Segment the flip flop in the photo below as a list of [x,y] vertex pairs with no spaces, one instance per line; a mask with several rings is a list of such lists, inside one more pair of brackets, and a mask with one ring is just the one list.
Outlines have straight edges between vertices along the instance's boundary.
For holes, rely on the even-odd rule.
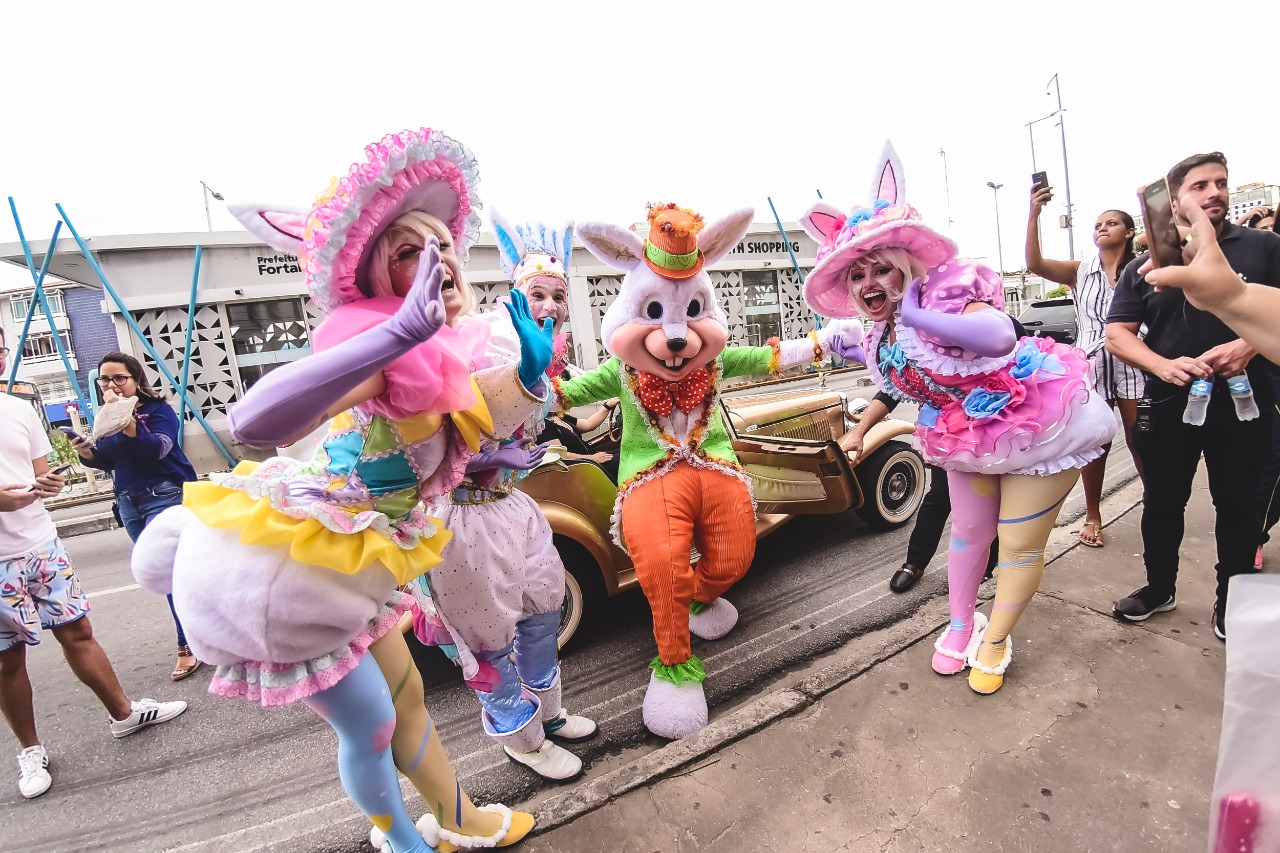
[[[1102,525],[1100,521],[1088,520],[1082,526],[1079,537],[1081,544],[1094,548],[1101,548],[1105,546],[1105,540],[1103,534]],[[1085,531],[1091,527],[1096,530],[1096,538],[1093,542],[1085,538]]]

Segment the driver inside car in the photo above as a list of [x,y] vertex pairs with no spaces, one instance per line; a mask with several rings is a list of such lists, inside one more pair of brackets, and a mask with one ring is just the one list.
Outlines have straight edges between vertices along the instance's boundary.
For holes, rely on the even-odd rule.
[[618,458],[616,454],[606,451],[593,451],[582,436],[594,430],[611,417],[620,402],[614,398],[605,403],[588,417],[578,418],[566,412],[548,416],[537,438],[538,444],[559,443],[566,451],[560,457],[566,461],[583,460],[593,462],[601,467],[616,486],[618,477]]

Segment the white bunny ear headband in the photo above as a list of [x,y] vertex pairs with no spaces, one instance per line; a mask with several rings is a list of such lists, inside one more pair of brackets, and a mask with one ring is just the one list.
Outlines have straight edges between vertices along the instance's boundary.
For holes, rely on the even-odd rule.
[[873,176],[870,206],[858,206],[847,215],[829,203],[820,202],[812,206],[800,219],[801,226],[819,245],[814,270],[806,277],[804,292],[806,301],[815,313],[829,317],[854,317],[856,313],[844,281],[847,268],[859,258],[880,248],[903,248],[919,260],[928,269],[955,256],[957,248],[954,242],[925,225],[920,214],[905,201],[905,184],[903,167],[891,143],[886,141]]
[[503,273],[518,287],[527,279],[537,275],[551,275],[562,279],[567,287],[574,229],[572,221],[560,227],[550,227],[543,223],[522,223],[513,225],[494,209],[491,218],[497,240]]

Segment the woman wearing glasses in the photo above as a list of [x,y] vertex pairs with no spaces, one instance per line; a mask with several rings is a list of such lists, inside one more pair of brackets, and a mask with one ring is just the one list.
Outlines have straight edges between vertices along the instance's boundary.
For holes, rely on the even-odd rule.
[[[80,436],[70,436],[71,444],[87,466],[113,472],[115,494],[121,523],[134,542],[147,525],[165,509],[183,503],[183,483],[197,480],[195,470],[183,452],[178,437],[179,421],[173,409],[147,384],[140,361],[120,351],[103,356],[98,367],[98,382],[104,402],[134,397],[139,399],[133,419],[121,433],[101,438],[94,446]],[[177,630],[177,660],[170,677],[175,681],[187,678],[199,668],[200,662],[189,647],[170,595],[168,600]]]

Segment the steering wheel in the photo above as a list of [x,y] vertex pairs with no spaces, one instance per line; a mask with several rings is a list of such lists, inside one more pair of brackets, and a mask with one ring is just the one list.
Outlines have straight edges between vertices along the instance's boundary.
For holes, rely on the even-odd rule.
[[609,417],[607,433],[610,441],[617,443],[621,441],[623,421],[621,409],[621,405],[617,405],[611,411]]

